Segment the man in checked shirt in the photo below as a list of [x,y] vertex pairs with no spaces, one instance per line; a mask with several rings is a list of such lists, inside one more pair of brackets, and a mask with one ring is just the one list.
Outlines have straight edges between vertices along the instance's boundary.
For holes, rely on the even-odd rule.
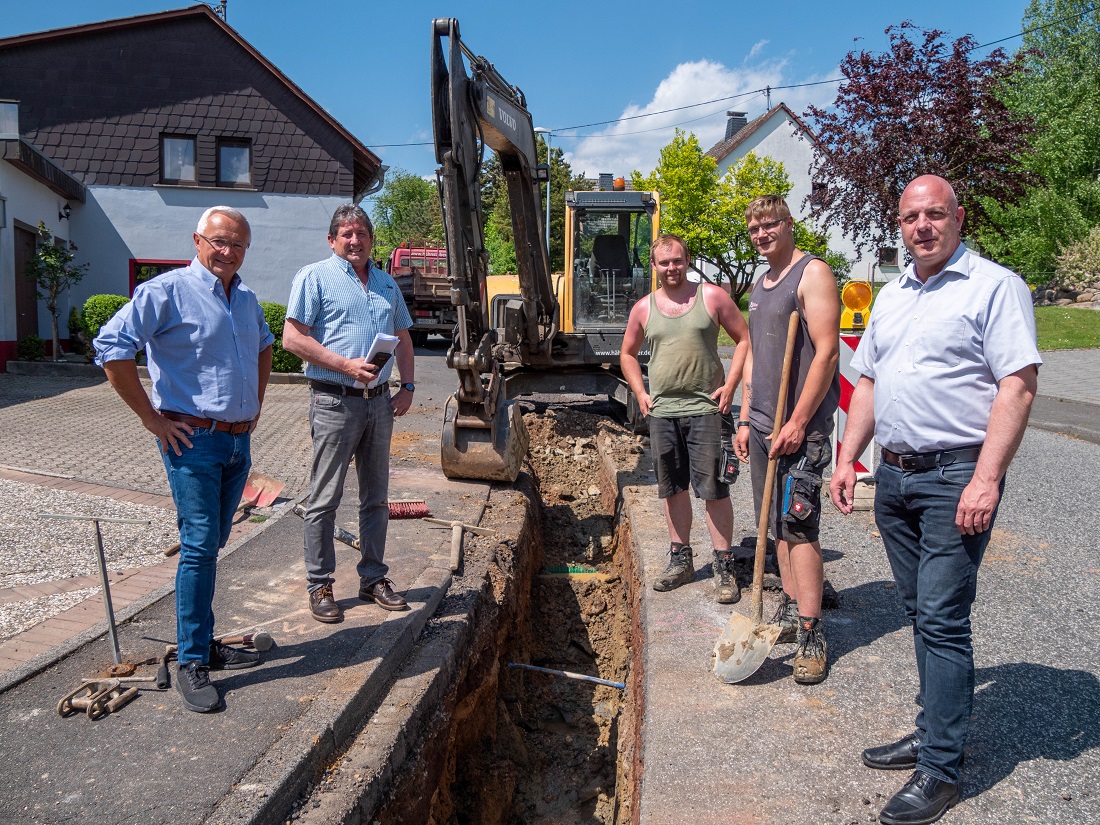
[[[413,348],[408,329],[413,323],[395,280],[372,262],[373,228],[367,215],[358,205],[339,206],[331,219],[328,237],[333,256],[300,269],[293,280],[283,337],[283,347],[307,361],[305,372],[311,388],[309,412],[314,449],[311,490],[305,514],[304,549],[311,614],[319,622],[336,623],[343,620],[343,610],[333,595],[335,565],[334,524],[349,463],[355,458],[359,490],[360,584],[358,597],[387,610],[407,610],[406,600],[394,590],[383,559],[388,525],[388,482],[390,446],[394,417],[404,415],[410,407],[415,389]],[[394,359],[378,367],[364,359],[378,333],[395,335],[400,341],[394,354],[403,383],[392,397],[387,383]]]

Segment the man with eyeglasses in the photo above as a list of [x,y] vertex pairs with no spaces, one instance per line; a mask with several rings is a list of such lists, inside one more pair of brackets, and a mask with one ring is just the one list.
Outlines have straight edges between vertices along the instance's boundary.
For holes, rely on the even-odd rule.
[[[355,459],[359,496],[359,599],[391,611],[408,610],[406,599],[394,590],[384,558],[388,527],[389,457],[394,418],[409,411],[415,390],[413,345],[408,330],[413,322],[395,280],[372,261],[373,229],[368,215],[357,205],[338,206],[330,222],[328,242],[334,254],[297,272],[293,281],[282,345],[305,360],[311,390],[309,415],[314,452],[309,496],[304,519],[304,552],[310,613],[318,622],[337,623],[343,620],[343,610],[333,593],[335,567],[334,524],[350,462]],[[365,360],[375,338],[380,333],[399,338],[393,358],[378,364]],[[403,383],[392,395],[387,382],[395,360]]]
[[[257,423],[272,364],[272,336],[254,293],[243,284],[238,274],[250,241],[250,227],[243,214],[229,207],[217,205],[203,212],[193,236],[196,254],[190,265],[161,275],[137,287],[131,301],[103,326],[94,342],[97,362],[103,367],[112,386],[157,440],[176,507],[180,536],[180,552],[176,578],[177,645],[178,667],[174,683],[185,707],[198,713],[219,709],[222,699],[209,677],[209,670],[238,669],[259,665],[259,653],[214,642],[213,600],[218,552],[226,543],[251,465],[250,436]],[[153,392],[150,399],[139,378],[135,354],[145,347]]]
[[[830,464],[833,417],[839,403],[839,330],[841,306],[835,278],[827,263],[796,248],[793,231],[794,222],[784,198],[770,194],[751,201],[746,212],[747,227],[755,249],[768,261],[769,269],[757,280],[749,299],[750,352],[745,367],[741,409],[735,448],[741,461],[749,461],[756,511],[759,519],[769,458],[778,457],[769,519],[783,586],[782,600],[772,621],[782,629],[777,642],[797,642],[792,675],[797,684],[816,684],[826,679],[827,645],[821,620],[824,572],[819,533],[821,476]],[[777,407],[790,313],[799,314],[785,422],[774,442],[769,444]]]
[[876,472],[875,516],[906,616],[912,624],[919,682],[916,731],[895,742],[863,751],[862,760],[871,769],[916,769],[900,791],[881,810],[878,821],[892,825],[936,822],[959,798],[960,767],[973,703],[974,673],[970,612],[976,593],[976,575],[991,534],[1008,467],[1022,439],[1037,386],[1038,356],[1033,307],[1028,287],[1018,275],[974,254],[960,240],[965,215],[948,180],[927,174],[912,181],[901,195],[898,220],[903,241],[914,261],[903,274],[880,290],[869,324],[851,364],[861,375],[852,395],[842,446],[830,487],[832,501],[843,513],[851,513],[855,480],[854,462],[875,434],[883,457]]

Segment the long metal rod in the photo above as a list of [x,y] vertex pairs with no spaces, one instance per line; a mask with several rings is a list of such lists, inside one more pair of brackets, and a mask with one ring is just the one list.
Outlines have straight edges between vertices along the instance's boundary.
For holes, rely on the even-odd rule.
[[509,662],[507,667],[523,669],[559,676],[575,680],[586,681],[625,690],[626,684],[622,683],[567,671],[552,669],[520,663]]

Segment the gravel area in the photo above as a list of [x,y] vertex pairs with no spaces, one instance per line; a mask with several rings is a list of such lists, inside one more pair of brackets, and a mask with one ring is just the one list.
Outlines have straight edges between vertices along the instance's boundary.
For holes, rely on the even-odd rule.
[[[39,513],[79,515],[150,520],[148,525],[100,523],[107,568],[114,571],[155,564],[163,561],[163,550],[178,541],[175,512],[158,507],[127,503],[108,498],[52,489],[36,485],[0,479],[0,590],[97,573],[94,533],[91,522],[38,518]],[[75,604],[73,592],[11,604],[0,610],[0,639],[6,638]]]

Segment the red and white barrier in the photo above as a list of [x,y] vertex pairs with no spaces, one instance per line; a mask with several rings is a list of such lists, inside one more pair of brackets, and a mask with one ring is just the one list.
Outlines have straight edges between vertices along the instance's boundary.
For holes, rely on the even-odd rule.
[[[861,338],[861,334],[841,334],[839,353],[840,383],[841,392],[839,406],[835,416],[835,430],[833,462],[834,468],[840,450],[847,420],[847,416],[855,386],[861,374],[851,368],[851,363]],[[854,464],[858,479],[873,475],[873,457],[877,446],[873,439]]]

